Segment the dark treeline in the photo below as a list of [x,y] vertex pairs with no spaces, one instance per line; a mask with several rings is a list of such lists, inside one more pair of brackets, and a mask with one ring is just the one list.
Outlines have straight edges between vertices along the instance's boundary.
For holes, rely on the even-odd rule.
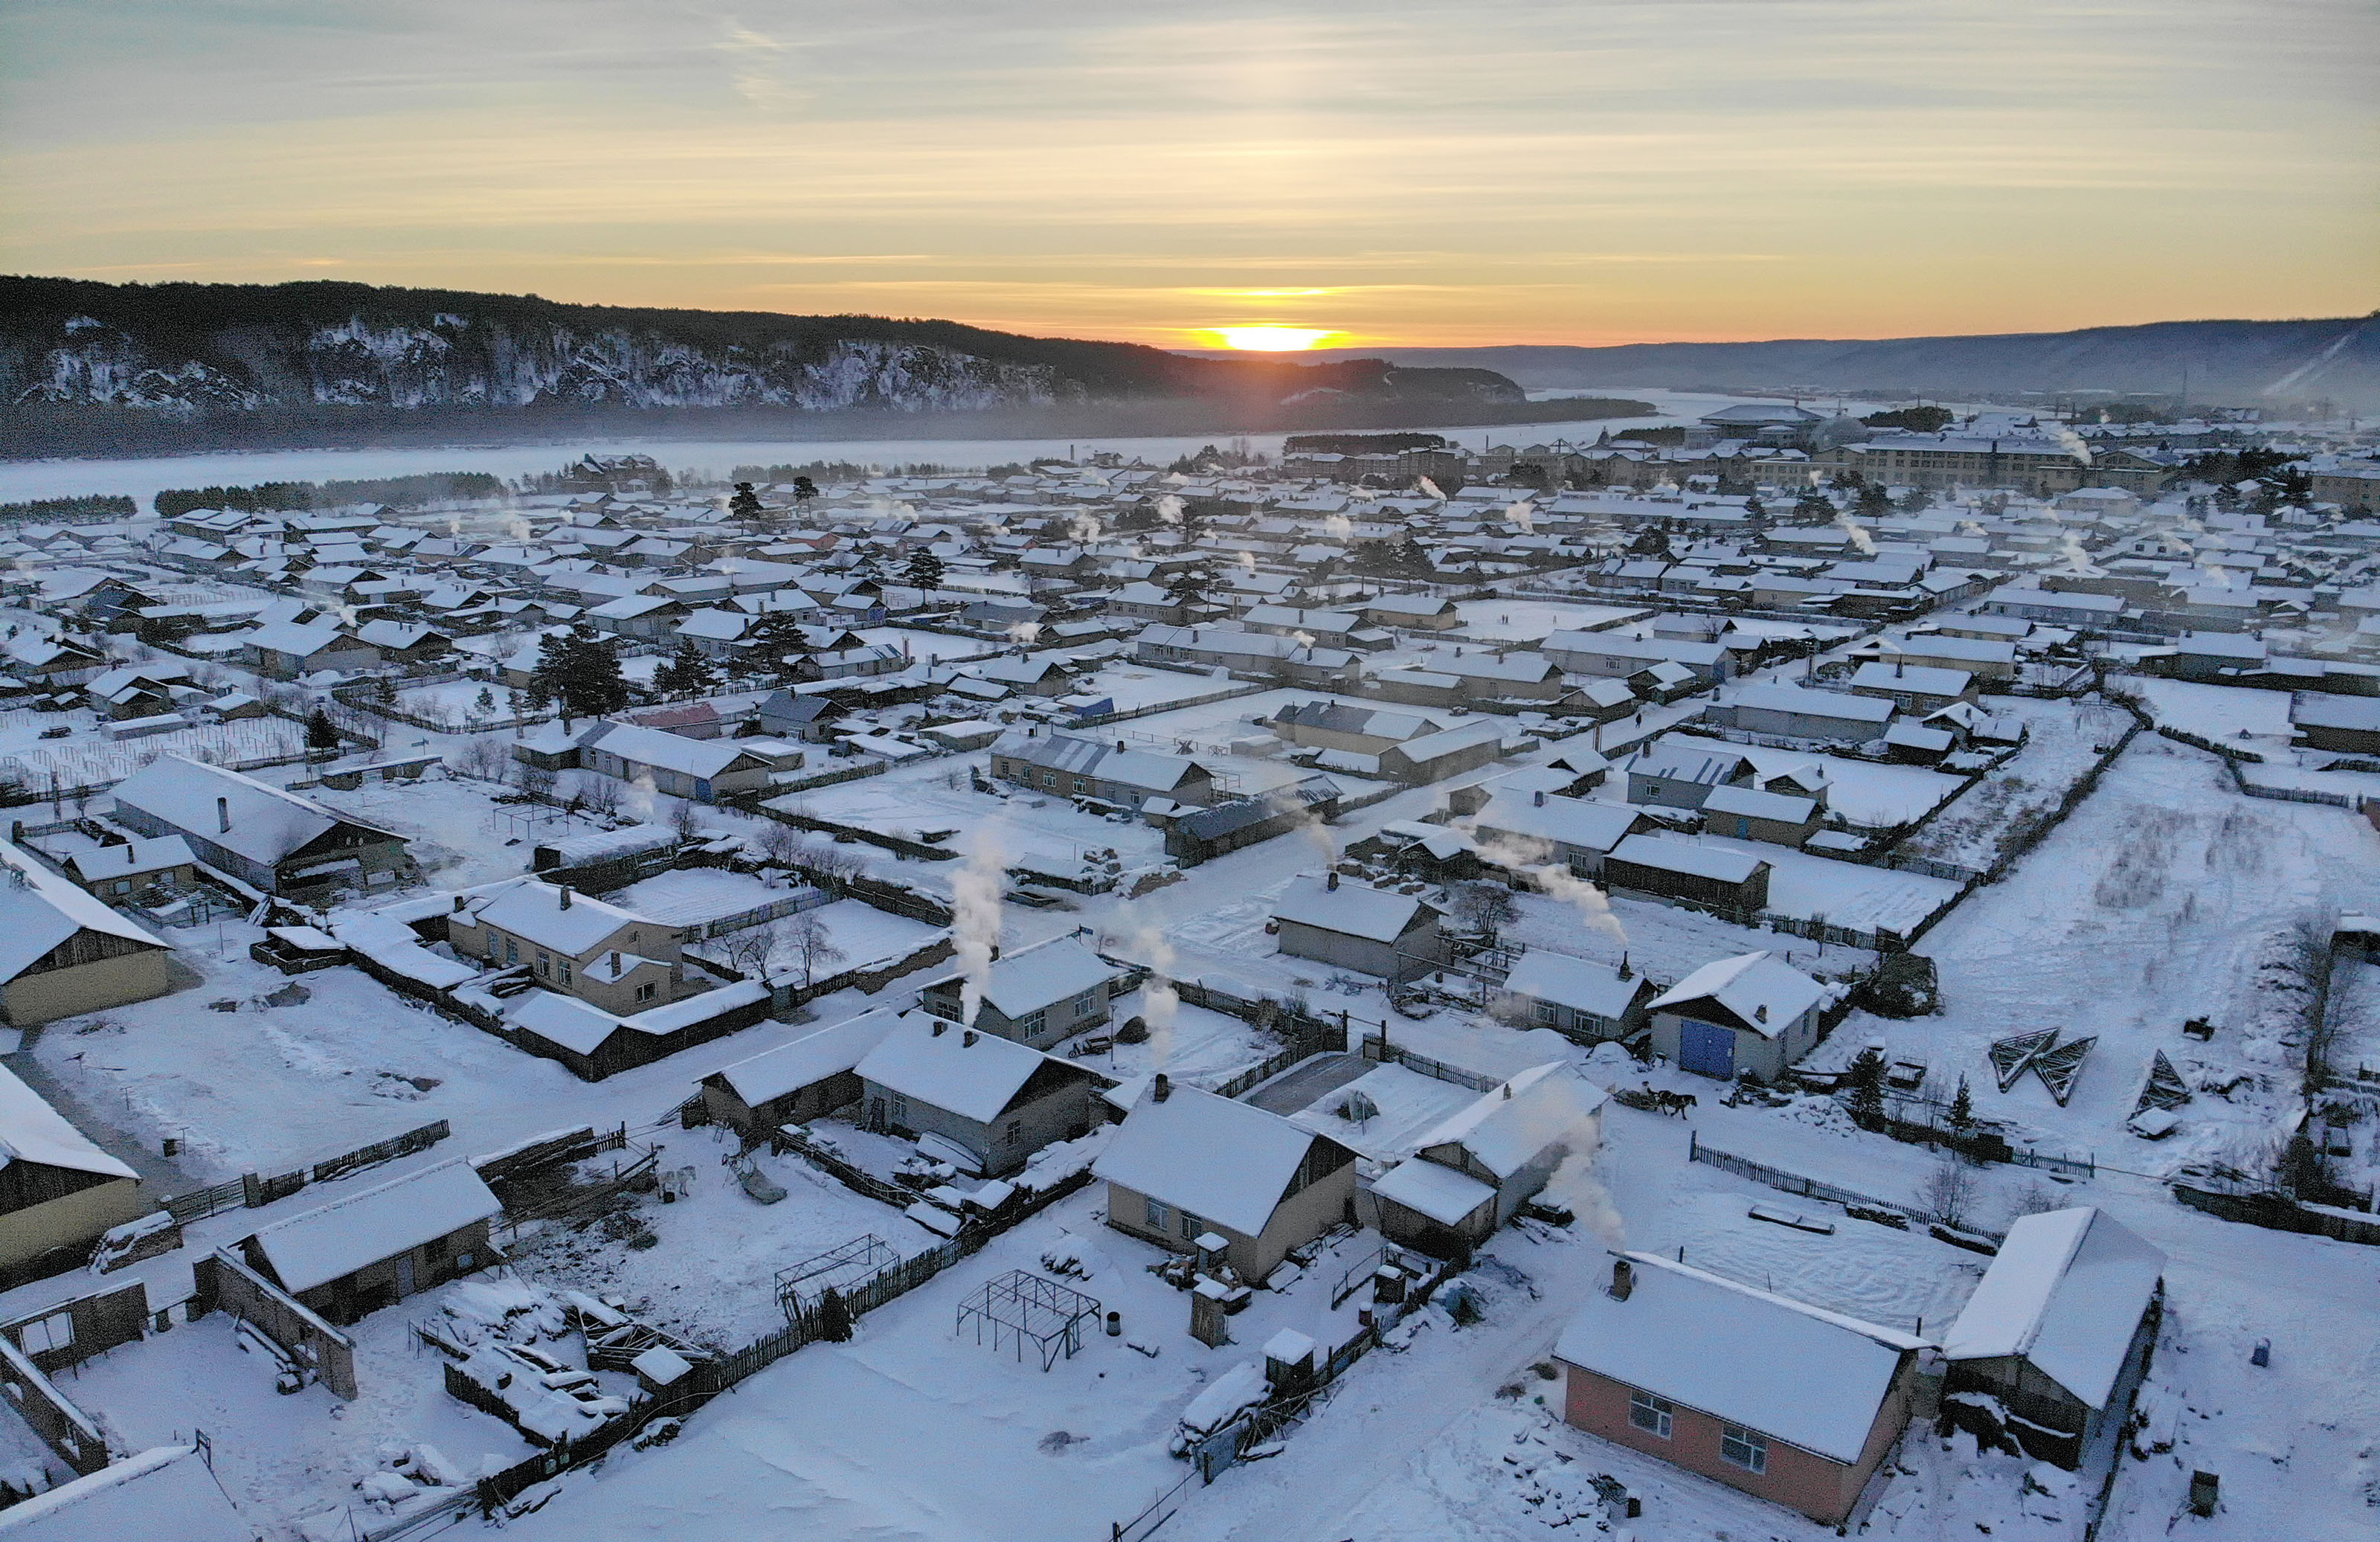
[[[260,483],[252,486],[160,490],[153,502],[160,516],[172,517],[198,509],[227,509],[244,512],[300,512],[367,503],[410,508],[442,501],[486,499],[504,496],[509,490],[502,480],[489,473],[454,472],[408,475],[384,479]],[[127,498],[125,513],[132,512]]]
[[0,504],[0,522],[95,520],[128,517],[138,514],[137,504],[131,497],[120,495],[94,495],[4,504]]

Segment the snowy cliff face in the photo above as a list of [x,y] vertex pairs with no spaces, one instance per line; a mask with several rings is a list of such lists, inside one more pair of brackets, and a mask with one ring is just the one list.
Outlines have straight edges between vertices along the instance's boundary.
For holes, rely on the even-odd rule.
[[1046,366],[1000,362],[942,346],[854,339],[710,348],[624,329],[580,330],[560,325],[518,329],[442,312],[427,326],[372,324],[360,318],[309,329],[237,327],[208,340],[212,361],[173,355],[88,318],[74,318],[42,352],[17,400],[52,404],[128,407],[178,416],[306,406],[364,406],[410,409],[559,403],[640,407],[777,407],[810,410],[961,411],[1044,406],[1081,396],[1081,389]]

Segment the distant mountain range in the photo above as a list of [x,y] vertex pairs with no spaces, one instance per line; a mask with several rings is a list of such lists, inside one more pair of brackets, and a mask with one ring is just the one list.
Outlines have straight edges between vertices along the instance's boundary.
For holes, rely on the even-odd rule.
[[[2380,312],[2369,317],[2284,322],[2209,321],[2168,322],[2053,333],[1866,340],[1787,340],[1750,343],[1633,345],[1604,347],[1519,346],[1464,348],[1374,348],[1361,351],[1401,365],[1490,369],[1531,389],[1665,388],[1764,394],[1842,392],[1886,398],[2006,396],[2026,393],[2188,394],[2196,405],[2266,406],[2329,400],[2355,410],[2380,410]],[[1306,358],[1337,358],[1353,350],[1319,350]]]
[[1542,415],[1512,380],[1479,367],[1400,367],[1377,359],[1196,358],[1138,345],[1026,337],[945,322],[577,306],[523,297],[337,284],[120,285],[73,280],[0,277],[0,419],[16,455],[458,435],[480,439],[628,429],[708,435],[883,431],[888,418],[913,433],[923,418],[1026,431],[1186,431],[1512,421]]

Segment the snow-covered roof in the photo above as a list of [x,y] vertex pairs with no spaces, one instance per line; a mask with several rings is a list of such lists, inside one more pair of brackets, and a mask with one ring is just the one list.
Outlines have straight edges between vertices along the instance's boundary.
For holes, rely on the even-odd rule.
[[1943,1343],[1944,1354],[1955,1360],[2021,1356],[2090,1407],[2104,1408],[2137,1328],[2161,1277],[2167,1256],[2095,1208],[2080,1207],[2019,1218]]
[[1260,1234],[1317,1141],[1337,1145],[1269,1111],[1196,1089],[1176,1086],[1162,1101],[1151,1091],[1137,1102],[1093,1168],[1096,1176],[1170,1204],[1247,1237]]
[[501,1213],[502,1205],[466,1159],[458,1158],[371,1186],[259,1231],[252,1239],[285,1290],[299,1293]]
[[1651,834],[1639,834],[1627,837],[1609,854],[1609,859],[1731,883],[1744,883],[1759,868],[1769,865],[1748,853]]
[[718,776],[749,756],[740,744],[733,739],[700,740],[632,723],[617,723],[596,743],[600,752],[634,764],[650,766],[705,780]]
[[[231,771],[168,752],[116,784],[112,793],[118,806],[139,809],[182,832],[189,832],[251,861],[275,865],[340,824],[352,825],[393,840],[401,838],[334,811],[314,800]],[[222,830],[217,799],[225,802],[230,828]]]
[[1591,1145],[1594,1135],[1591,1122],[1607,1099],[1604,1089],[1586,1080],[1567,1062],[1550,1062],[1522,1071],[1419,1137],[1415,1150],[1426,1153],[1439,1147],[1457,1147],[1500,1181],[1512,1176],[1558,1145],[1574,1152]]
[[1055,1065],[1086,1077],[1092,1075],[1069,1062],[1055,1059],[1027,1046],[984,1031],[971,1030],[920,1014],[905,1014],[856,1065],[858,1075],[889,1090],[984,1125],[995,1121],[1044,1066]]
[[1372,941],[1392,942],[1428,917],[1439,914],[1436,907],[1415,896],[1394,893],[1343,880],[1334,891],[1321,879],[1301,878],[1293,881],[1273,907],[1273,917]]
[[1862,664],[1851,678],[1853,690],[1903,692],[1955,697],[1963,694],[1973,684],[1969,672],[1948,668],[1876,661]]
[[1633,1285],[1626,1301],[1594,1288],[1556,1344],[1556,1355],[1570,1364],[1843,1463],[1857,1463],[1904,1354],[1923,1348],[1926,1342],[1907,1333],[1828,1311],[1646,1253],[1629,1253]]
[[0,983],[13,979],[84,929],[162,950],[171,944],[116,912],[71,881],[7,844],[0,842]]
[[818,1031],[771,1050],[732,1063],[715,1073],[747,1106],[756,1106],[856,1067],[905,1014],[880,1008]]
[[1808,822],[1816,812],[1816,802],[1812,798],[1760,790],[1735,784],[1714,787],[1704,803],[1705,813],[1732,815],[1797,825]]
[[0,1066],[0,1167],[17,1160],[119,1178],[137,1178],[132,1169],[94,1144],[53,1109],[42,1097],[7,1069]]
[[127,844],[71,853],[64,863],[77,878],[87,882],[115,880],[163,871],[191,864],[196,860],[186,840],[180,835],[159,837],[135,836]]
[[[1006,954],[991,964],[984,988],[984,1000],[1007,1017],[1020,1018],[1095,989],[1117,977],[1119,970],[1077,938],[1069,934]],[[940,976],[920,989],[929,990],[963,978],[958,973]]]
[[1504,989],[1512,993],[1608,1019],[1619,1020],[1645,984],[1642,975],[1623,978],[1613,966],[1534,948],[1522,954],[1504,981]]
[[1451,1227],[1497,1197],[1497,1191],[1478,1179],[1438,1162],[1414,1158],[1396,1165],[1376,1181],[1371,1189],[1377,1198],[1390,1201]]
[[1651,1003],[1651,1010],[1677,1009],[1707,1001],[1723,1007],[1742,1026],[1770,1038],[1779,1036],[1786,1026],[1826,997],[1825,987],[1764,951],[1705,965]]
[[193,1446],[172,1445],[153,1447],[0,1512],[0,1535],[30,1542],[121,1542],[135,1536],[174,1542],[254,1542],[257,1531],[243,1521]]
[[575,957],[600,945],[625,927],[640,924],[653,927],[658,940],[674,933],[676,929],[611,904],[534,877],[521,877],[468,891],[464,912],[474,925],[494,928]]
[[1883,724],[1894,714],[1894,703],[1881,698],[1813,689],[1788,684],[1757,684],[1741,687],[1732,697],[1731,705],[1824,718]]
[[1639,809],[1626,805],[1592,801],[1550,793],[1539,802],[1535,795],[1508,791],[1497,794],[1474,820],[1475,827],[1484,835],[1500,832],[1535,838],[1586,850],[1608,852],[1624,839],[1643,818]]

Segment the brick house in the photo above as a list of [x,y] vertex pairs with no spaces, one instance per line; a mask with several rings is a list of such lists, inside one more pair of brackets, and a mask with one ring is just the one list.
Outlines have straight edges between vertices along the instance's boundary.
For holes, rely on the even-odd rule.
[[1565,1373],[1563,1416],[1574,1427],[1803,1513],[1824,1524],[1841,1526],[1889,1480],[1887,1460],[1910,1420],[1925,1340],[1824,1310],[1645,1253],[1615,1256],[1609,1285],[1592,1293],[1558,1341],[1554,1354]]
[[672,1002],[687,993],[682,961],[683,928],[653,920],[558,884],[526,876],[457,893],[447,919],[447,939],[458,953],[485,960],[493,967],[528,966],[537,985],[576,996],[607,1013],[625,1016]]

